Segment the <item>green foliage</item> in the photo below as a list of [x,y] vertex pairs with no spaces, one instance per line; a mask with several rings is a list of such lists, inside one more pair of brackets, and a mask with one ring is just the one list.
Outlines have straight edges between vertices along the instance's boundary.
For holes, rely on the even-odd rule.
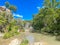
[[[12,11],[17,11],[16,10],[16,7],[14,5],[10,5],[9,2],[6,2],[5,4],[6,8],[9,8],[7,9],[11,11],[11,12],[4,11],[0,10],[3,12],[0,12],[0,31],[2,31],[2,29],[5,33],[3,37],[4,38],[6,39],[18,34],[19,34],[18,29],[21,29],[19,28],[23,26],[20,26],[23,24],[19,22],[21,22],[19,19],[17,22],[17,20],[13,18]],[[7,15],[7,13],[8,13],[8,14]],[[17,23],[18,22],[20,23]]]
[[[60,27],[60,8],[59,7],[57,7],[59,4],[58,2],[56,2],[56,0],[52,0],[52,2],[50,2],[50,0],[45,0],[45,2],[44,2],[44,8],[42,8],[39,10],[38,14],[35,15],[35,16],[33,16],[33,23],[32,23],[33,24],[33,27],[35,31],[38,31],[38,32],[46,32],[51,34],[54,34],[54,35],[60,35],[60,28],[59,27]],[[58,5],[56,5],[58,3]],[[57,7],[57,8],[56,8]],[[38,31],[39,30],[39,31]]]
[[55,0],[44,0],[45,2],[44,1],[44,6],[48,8],[54,8],[55,9],[60,3],[60,2],[58,2]]
[[12,11],[16,11],[17,9],[14,5],[10,5],[9,2],[5,2],[5,4],[6,8],[10,9]]
[[[33,25],[34,29],[39,30],[44,26],[43,23],[42,19],[43,21],[43,15],[38,15],[40,14],[36,15],[33,19]],[[39,20],[39,18],[40,18],[40,19]],[[39,24],[40,24],[40,25],[39,26]]]
[[15,35],[18,35],[20,33],[15,30],[14,31],[6,32],[3,37],[5,39],[7,39]]
[[16,11],[17,8],[15,6],[11,5],[10,7],[9,5],[9,9],[15,11]]
[[8,33],[5,33],[3,37],[5,39],[9,38],[13,36],[13,33],[12,35],[9,31]]
[[11,37],[15,35],[18,35],[20,33],[16,30],[18,30],[18,26],[13,25],[13,23],[9,25],[7,25],[7,29],[6,27],[7,31],[4,35],[3,38],[6,39]]
[[18,32],[17,29],[18,31],[18,26],[14,26],[14,28],[13,26],[11,32],[13,33],[17,33]]
[[20,45],[28,45],[28,40],[24,39],[21,43]]
[[8,3],[10,2],[5,2],[5,6],[8,8],[10,4]]

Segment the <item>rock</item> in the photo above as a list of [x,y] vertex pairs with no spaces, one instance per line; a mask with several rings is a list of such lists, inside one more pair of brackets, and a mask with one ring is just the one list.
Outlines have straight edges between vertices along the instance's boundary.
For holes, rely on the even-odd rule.
[[43,44],[39,42],[35,42],[34,45],[41,45]]
[[35,42],[34,45],[48,45],[48,43],[44,42]]
[[17,40],[19,39],[15,39],[11,41],[9,45],[20,45],[21,41]]
[[5,35],[1,33],[0,32],[0,37],[3,37]]

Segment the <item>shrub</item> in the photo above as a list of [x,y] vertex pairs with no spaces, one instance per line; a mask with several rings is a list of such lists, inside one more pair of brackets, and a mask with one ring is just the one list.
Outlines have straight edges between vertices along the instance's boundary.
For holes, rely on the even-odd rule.
[[26,39],[22,41],[20,45],[28,45],[28,39],[27,41]]
[[15,32],[14,35],[18,35],[19,33],[20,32]]
[[11,33],[5,33],[3,37],[5,39],[9,38],[13,36]]
[[20,33],[18,32],[14,32],[10,31],[10,32],[5,33],[3,37],[5,39],[9,38],[15,35],[18,35]]
[[5,39],[9,38],[15,35],[18,35],[20,33],[16,30],[18,30],[18,27],[17,26],[13,26],[10,31],[6,32],[3,37]]
[[18,27],[17,26],[13,26],[11,32],[15,33],[16,31],[17,33]]

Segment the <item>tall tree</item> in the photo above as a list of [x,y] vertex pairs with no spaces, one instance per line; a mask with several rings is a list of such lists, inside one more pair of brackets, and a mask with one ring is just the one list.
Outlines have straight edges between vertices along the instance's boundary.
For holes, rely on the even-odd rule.
[[[43,0],[45,1],[44,4],[44,8],[41,8],[37,15],[34,16],[33,21],[33,28],[37,30],[42,31],[48,32],[53,34],[58,33],[60,34],[60,27],[59,29],[60,25],[60,10],[59,12],[60,8],[58,7],[60,4],[60,3],[55,0]],[[57,7],[57,8],[56,9],[56,7]],[[59,23],[58,24],[58,22],[59,22]]]
[[45,0],[44,5],[45,7],[50,8],[55,8],[53,9],[58,8],[58,5],[60,5],[60,2],[57,2],[57,0]]

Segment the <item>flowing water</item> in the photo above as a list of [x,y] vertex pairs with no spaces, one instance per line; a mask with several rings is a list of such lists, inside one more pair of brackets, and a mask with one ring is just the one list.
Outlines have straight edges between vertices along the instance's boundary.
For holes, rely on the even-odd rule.
[[26,35],[26,38],[29,42],[29,44],[33,44],[34,42],[34,37],[32,35],[28,35],[27,37]]
[[32,30],[32,26],[28,26],[31,24],[27,23],[26,22],[25,28],[24,28],[26,33],[24,34],[26,34],[26,38],[29,42],[30,45],[34,43],[34,39],[35,40],[33,35],[31,35],[29,31]]

